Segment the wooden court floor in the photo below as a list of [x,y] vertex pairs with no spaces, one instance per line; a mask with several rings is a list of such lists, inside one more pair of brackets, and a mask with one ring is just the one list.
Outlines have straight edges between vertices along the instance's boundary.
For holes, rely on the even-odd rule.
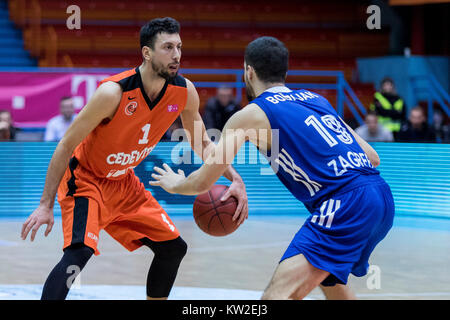
[[[211,237],[199,230],[190,216],[171,216],[189,247],[181,266],[174,287],[216,288],[239,289],[263,291],[286,247],[305,220],[304,216],[261,215],[250,215],[249,219],[234,233],[225,237]],[[359,278],[349,276],[349,283],[359,299],[450,299],[450,224],[450,220],[396,217],[393,227],[388,235],[376,248],[369,261],[371,265],[377,265],[379,273],[375,274],[376,270],[367,276]],[[61,220],[56,218],[53,230],[46,239],[43,235],[44,227],[40,230],[34,242],[22,241],[19,236],[23,219],[0,219],[0,285],[13,284],[18,285],[43,284],[48,274],[62,256],[62,241]],[[91,259],[81,274],[80,283],[94,285],[145,285],[148,269],[153,255],[149,248],[143,247],[131,253],[126,250],[102,230],[100,234],[99,247],[100,255]],[[308,297],[314,299],[324,299],[320,289],[315,289]]]

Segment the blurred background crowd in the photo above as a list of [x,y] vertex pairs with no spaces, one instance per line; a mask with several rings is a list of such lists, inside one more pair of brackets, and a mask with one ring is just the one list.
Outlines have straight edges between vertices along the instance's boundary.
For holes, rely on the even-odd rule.
[[[258,36],[267,35],[275,36],[284,42],[290,51],[290,70],[311,70],[310,74],[288,77],[286,82],[297,84],[323,95],[336,107],[342,101],[342,116],[368,142],[413,142],[450,143],[449,108],[449,29],[449,2],[440,0],[338,1],[257,1],[162,1],[84,0],[68,2],[64,0],[0,0],[0,141],[59,141],[100,80],[108,75],[138,66],[141,61],[138,42],[139,29],[143,23],[155,17],[172,16],[180,22],[183,45],[181,72],[195,83],[200,96],[200,110],[207,129],[221,130],[231,115],[247,104],[242,86],[237,86],[234,77],[222,72],[242,69],[245,45]],[[66,25],[70,14],[65,11],[73,3],[81,9],[81,28],[72,30]],[[331,86],[326,74],[317,76],[314,72],[339,70],[343,76]],[[353,110],[344,89],[346,82],[363,108]],[[182,126],[179,118],[165,134],[163,140],[171,140],[171,133]],[[368,20],[379,22],[379,27],[371,28]],[[84,80],[78,80],[83,73],[87,74]],[[51,75],[56,78],[47,81]]]

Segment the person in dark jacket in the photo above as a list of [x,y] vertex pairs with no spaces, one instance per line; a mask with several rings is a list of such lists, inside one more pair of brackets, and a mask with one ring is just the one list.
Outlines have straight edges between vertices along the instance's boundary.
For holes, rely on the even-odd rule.
[[211,129],[213,128],[222,131],[223,128],[228,119],[236,112],[240,110],[240,105],[234,101],[233,89],[229,87],[225,86],[220,86],[217,90],[216,96],[209,99],[205,106],[203,118],[205,125],[206,129]]
[[396,141],[403,142],[436,142],[436,136],[433,129],[427,125],[425,116],[424,112],[421,107],[417,106],[412,108],[410,112],[408,122],[402,126],[398,134]]
[[433,113],[433,129],[436,135],[436,141],[439,143],[450,143],[450,125],[446,124],[445,117],[445,116],[442,111],[438,110],[440,109],[435,109]]

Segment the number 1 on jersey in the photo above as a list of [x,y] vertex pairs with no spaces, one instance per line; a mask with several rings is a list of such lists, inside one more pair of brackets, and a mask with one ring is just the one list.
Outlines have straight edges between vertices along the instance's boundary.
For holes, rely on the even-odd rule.
[[330,135],[330,134],[325,128],[322,124],[315,116],[311,115],[305,121],[305,122],[308,126],[312,125],[316,130],[329,145],[331,147],[339,143]]
[[151,125],[152,124],[145,124],[141,129],[144,133],[143,137],[138,141],[138,144],[147,144],[149,142],[148,138],[149,132]]
[[[330,129],[337,134],[337,138],[342,142],[346,144],[352,144],[353,140],[352,136],[333,115],[325,115],[321,117],[322,122]],[[317,118],[313,114],[304,121],[309,127],[311,124],[327,143],[331,147],[332,147],[338,144],[337,140],[333,138],[327,130]]]

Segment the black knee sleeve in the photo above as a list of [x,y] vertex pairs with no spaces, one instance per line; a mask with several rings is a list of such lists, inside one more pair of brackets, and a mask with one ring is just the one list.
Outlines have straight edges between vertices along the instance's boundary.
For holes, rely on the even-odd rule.
[[49,275],[44,285],[41,300],[61,300],[65,299],[74,280],[78,274],[84,267],[94,252],[94,250],[82,244],[77,244],[69,247],[64,250],[64,254],[61,260],[54,268]]
[[167,259],[177,259],[181,260],[187,252],[187,245],[185,241],[180,237],[172,240],[164,241],[156,242],[158,241],[153,241],[147,238],[142,239],[143,244],[147,246],[159,257]]
[[168,297],[169,294],[175,280],[179,266],[187,251],[187,243],[180,237],[173,240],[159,242],[153,241],[147,238],[142,239],[143,244],[149,247],[153,251],[155,255],[151,264],[147,279],[147,297],[157,298]]

